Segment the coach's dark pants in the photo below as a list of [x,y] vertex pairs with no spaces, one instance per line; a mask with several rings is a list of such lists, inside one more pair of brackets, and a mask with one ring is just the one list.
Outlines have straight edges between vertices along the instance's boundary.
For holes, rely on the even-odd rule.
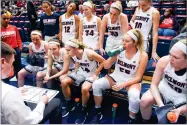
[[[39,124],[43,124],[48,120],[49,120],[49,124],[62,124],[62,109],[61,100],[56,98],[52,99],[46,106],[45,105],[44,116],[42,120]],[[32,111],[36,106],[36,104],[27,102],[27,104],[31,109]]]
[[17,78],[17,76],[18,72],[22,69],[21,58],[21,50],[20,52],[19,48],[14,48],[15,52],[16,50],[15,60],[13,64],[14,68],[14,72]]

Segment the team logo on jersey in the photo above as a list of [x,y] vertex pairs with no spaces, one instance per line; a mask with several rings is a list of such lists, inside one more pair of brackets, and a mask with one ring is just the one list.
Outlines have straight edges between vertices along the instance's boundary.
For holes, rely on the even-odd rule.
[[147,14],[147,16],[150,16],[150,14]]
[[133,63],[136,63],[136,61],[133,61]]
[[116,24],[119,25],[119,23]]
[[87,62],[87,60],[84,61]]

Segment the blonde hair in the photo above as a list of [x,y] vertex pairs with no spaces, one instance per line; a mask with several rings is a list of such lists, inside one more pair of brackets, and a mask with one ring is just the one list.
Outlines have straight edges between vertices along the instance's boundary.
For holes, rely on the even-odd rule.
[[122,6],[120,1],[117,1],[111,4],[111,8],[117,9],[121,14],[122,10]]
[[143,52],[144,43],[143,36],[140,30],[138,29],[132,29],[127,32],[132,32],[137,38],[138,40],[137,41],[133,40],[136,46],[140,51],[141,52]]

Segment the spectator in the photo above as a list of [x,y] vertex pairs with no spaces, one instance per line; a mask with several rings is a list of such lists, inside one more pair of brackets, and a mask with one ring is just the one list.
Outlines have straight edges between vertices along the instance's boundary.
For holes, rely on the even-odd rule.
[[[39,103],[35,104],[27,103],[28,106],[26,106],[22,97],[20,89],[14,87],[3,82],[1,82],[2,89],[1,108],[1,123],[4,124],[40,124],[38,123],[44,124],[49,118],[49,123],[54,124],[60,124],[62,123],[61,114],[62,116],[61,105],[61,101],[58,99],[52,99],[49,103],[48,101],[48,97],[45,95],[41,96],[40,99]],[[1,69],[1,79],[5,79],[13,68],[12,69],[12,64],[14,61],[14,55],[16,52],[10,46],[3,42],[1,42]]]
[[173,14],[173,9],[169,8],[168,7],[165,11],[163,16],[161,16],[160,21],[160,23],[158,31],[158,35],[161,36],[173,36],[173,37],[177,35],[177,34],[176,30],[177,32],[179,25],[178,27],[178,23],[176,19]]
[[15,73],[17,77],[17,74],[22,67],[21,64],[21,55],[22,45],[22,41],[20,37],[19,31],[18,31],[17,27],[9,24],[10,20],[11,17],[9,13],[2,11],[1,16],[1,40],[9,45],[16,51],[15,60],[14,65],[13,63]]

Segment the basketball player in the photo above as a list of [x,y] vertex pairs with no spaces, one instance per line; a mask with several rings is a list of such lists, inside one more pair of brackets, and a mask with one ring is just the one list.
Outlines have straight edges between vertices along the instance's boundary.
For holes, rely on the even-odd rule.
[[[79,85],[83,83],[82,88],[82,110],[80,111],[88,113],[87,112],[87,103],[89,99],[90,95],[89,96],[89,91],[92,85],[92,83],[98,76],[100,72],[103,67],[104,58],[102,57],[94,51],[90,49],[85,48],[84,45],[83,45],[75,40],[71,41],[67,41],[65,47],[68,53],[71,57],[74,57],[75,63],[75,71],[68,75],[68,77],[64,78],[62,82],[61,83],[62,91],[67,105],[65,109],[64,108],[62,117],[66,117],[69,113],[71,111],[74,109],[74,105],[72,100],[71,99],[71,93],[69,85],[72,84]],[[77,121],[75,122],[78,123],[82,123],[86,120],[83,120],[83,122]],[[99,62],[99,67],[98,65]]]
[[[29,45],[29,55],[32,56],[38,56],[45,57],[47,55],[48,47],[48,43],[42,40],[42,36],[41,32],[37,30],[33,30],[31,33],[31,38],[32,42]],[[25,80],[24,80],[26,76],[28,76],[30,74],[36,75],[38,71],[43,70],[44,67],[36,66],[34,66],[31,64],[28,65],[24,67],[26,68],[21,69],[18,73],[18,87],[22,87],[24,84]]]
[[59,78],[60,80],[60,81],[67,75],[68,71],[73,69],[74,68],[74,64],[70,56],[68,55],[66,50],[64,49],[66,48],[61,48],[61,42],[59,40],[55,39],[50,39],[49,42],[48,49],[49,47],[48,54],[48,62],[47,60],[48,65],[46,70],[40,71],[37,74],[36,78],[37,82],[36,82],[38,87],[43,87],[43,83],[47,83],[47,86],[50,88],[54,87],[51,82],[52,79]]
[[[106,52],[108,52],[112,50],[116,47],[122,44],[122,38],[123,34],[125,34],[128,30],[128,20],[126,15],[122,13],[122,6],[120,2],[119,1],[115,1],[117,2],[112,3],[110,9],[110,13],[109,13],[105,15],[104,16],[101,23],[101,29],[99,38],[100,50],[101,55],[102,55]],[[108,37],[106,42],[105,52],[104,49],[103,50],[104,41],[104,34],[106,30],[107,27],[108,29]]]
[[152,0],[139,0],[139,7],[137,7],[133,16],[130,22],[131,27],[134,28],[139,28],[141,31],[143,35],[144,39],[144,49],[148,54],[149,52],[149,46],[150,34],[153,34],[152,39],[153,37],[152,44],[152,50],[151,55],[152,57],[155,61],[159,59],[159,57],[156,52],[158,39],[158,30],[160,18],[160,14],[158,10],[151,6],[152,2]]
[[59,36],[60,40],[64,43],[69,40],[71,39],[75,39],[76,38],[77,40],[79,33],[79,26],[80,20],[78,16],[73,13],[76,11],[77,7],[76,3],[72,2],[71,2],[68,7],[67,10],[68,11],[64,14],[60,16],[59,21]]
[[136,119],[136,114],[138,113],[139,109],[139,100],[141,88],[141,80],[146,67],[148,61],[148,57],[147,53],[143,51],[143,37],[141,33],[138,29],[134,29],[129,31],[123,36],[122,43],[125,50],[123,51],[119,54],[109,58],[104,64],[104,68],[106,69],[110,68],[116,61],[115,68],[115,69],[113,73],[95,81],[92,85],[95,104],[95,111],[94,116],[91,122],[91,124],[97,124],[102,118],[101,108],[102,98],[102,91],[106,90],[111,88],[116,91],[119,91],[123,89],[126,89],[128,93],[129,103],[129,123],[135,123]]
[[171,102],[175,105],[178,105],[184,103],[183,105],[173,110],[177,117],[175,122],[177,122],[178,118],[180,114],[187,114],[187,109],[186,105],[187,99],[186,100],[187,90],[187,78],[186,80],[187,72],[187,50],[186,52],[187,44],[187,40],[183,39],[174,44],[169,53],[169,55],[165,56],[160,59],[159,60],[156,66],[156,69],[154,73],[150,89],[145,93],[142,96],[140,104],[141,114],[144,122],[149,122],[152,112],[152,105],[156,103],[159,107],[163,107],[166,103]]
[[99,39],[99,35],[101,23],[101,19],[98,17],[92,14],[93,5],[89,2],[84,2],[83,5],[83,10],[84,16],[82,20],[80,21],[79,34],[79,40],[83,42],[86,46],[93,49],[93,50],[97,50],[99,49],[99,45],[98,41]]

